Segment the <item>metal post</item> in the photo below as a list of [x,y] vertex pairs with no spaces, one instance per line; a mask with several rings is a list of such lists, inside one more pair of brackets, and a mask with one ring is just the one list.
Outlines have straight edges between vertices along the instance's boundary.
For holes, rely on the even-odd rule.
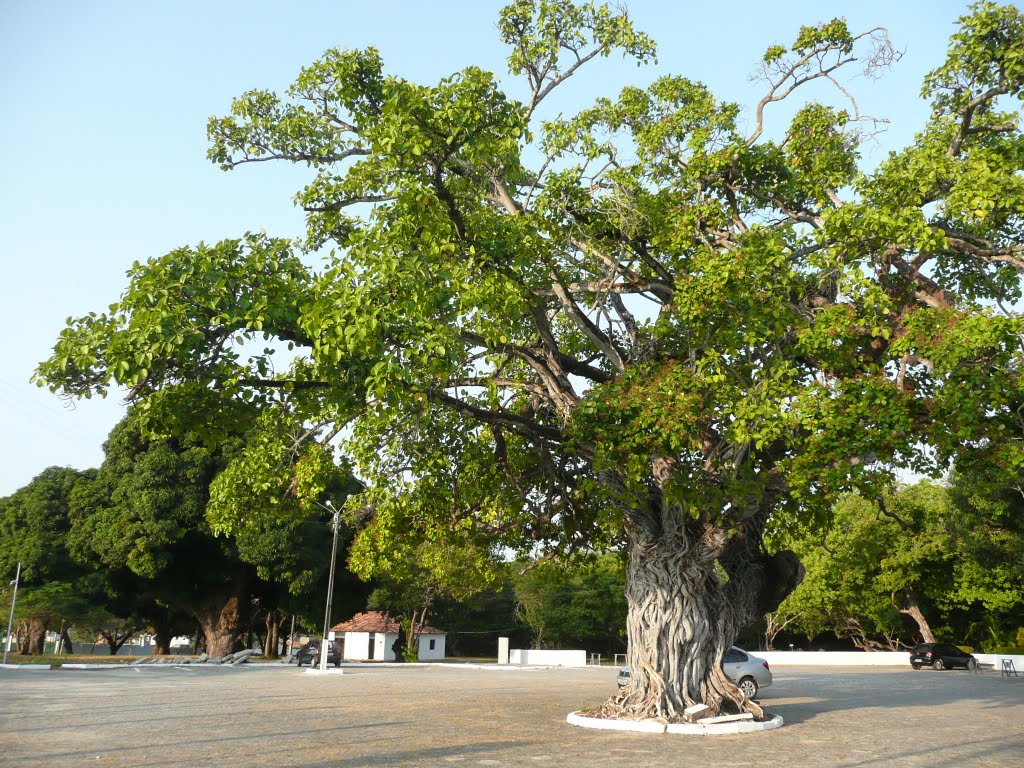
[[3,658],[3,664],[7,664],[7,657],[11,639],[11,634],[17,594],[20,577],[20,561],[17,566],[16,577],[13,583],[14,587],[12,602],[7,629]]
[[286,644],[287,660],[286,658],[287,663],[291,663],[291,658],[293,654],[294,631],[295,621],[295,614],[293,613],[291,617],[291,626],[289,636]]
[[339,523],[340,519],[340,511],[328,500],[325,505],[334,513],[333,520],[333,538],[327,597],[323,633],[320,652],[320,671],[326,671],[328,654],[328,636],[330,620],[331,603],[332,599]]

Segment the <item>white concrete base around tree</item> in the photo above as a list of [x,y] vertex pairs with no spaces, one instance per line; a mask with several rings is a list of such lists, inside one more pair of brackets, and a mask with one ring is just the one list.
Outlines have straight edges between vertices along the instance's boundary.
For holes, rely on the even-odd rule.
[[779,728],[785,722],[781,716],[774,716],[770,721],[758,722],[749,719],[743,720],[731,720],[724,722],[717,718],[719,722],[669,724],[658,720],[615,720],[588,717],[574,711],[567,716],[567,722],[575,726],[594,729],[626,731],[646,733],[667,733],[679,735],[692,735],[707,736],[759,732]]

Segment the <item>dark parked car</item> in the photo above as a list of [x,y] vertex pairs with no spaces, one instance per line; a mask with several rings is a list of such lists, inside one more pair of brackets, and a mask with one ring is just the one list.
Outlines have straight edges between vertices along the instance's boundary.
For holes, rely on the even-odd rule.
[[[309,663],[311,666],[316,667],[320,665],[320,640],[312,640],[300,648],[295,655],[296,664],[300,667],[305,663]],[[336,667],[340,667],[342,654],[340,644],[334,641],[329,641],[327,660],[328,664],[332,664]]]
[[914,648],[910,655],[910,663],[915,670],[925,666],[929,666],[936,670],[960,667],[966,669],[973,669],[977,667],[977,661],[974,656],[961,650],[955,646],[935,643],[921,643]]

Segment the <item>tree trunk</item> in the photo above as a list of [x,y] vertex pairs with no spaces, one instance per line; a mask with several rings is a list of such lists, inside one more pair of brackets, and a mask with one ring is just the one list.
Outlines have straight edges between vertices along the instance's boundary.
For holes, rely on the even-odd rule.
[[263,645],[263,655],[267,658],[278,658],[279,654],[279,635],[280,619],[276,611],[268,611],[265,618],[266,630],[265,639]]
[[70,655],[74,653],[73,644],[67,628],[64,628],[61,633],[61,637],[62,641],[61,646],[62,653]]
[[706,704],[711,710],[701,715],[747,712],[763,717],[763,710],[745,697],[721,669],[722,656],[733,640],[735,624],[716,572],[714,557],[708,558],[666,541],[654,549],[632,545],[627,573],[627,632],[629,639],[627,662],[631,670],[631,684],[612,700],[621,718],[660,718],[670,721],[686,721],[685,710],[697,704]]
[[721,669],[722,658],[740,630],[767,612],[773,612],[803,577],[803,569],[795,555],[787,550],[768,557],[762,550],[762,534],[772,506],[769,498],[734,527],[719,527],[686,509],[670,504],[655,490],[649,507],[626,509],[629,561],[627,568],[627,662],[631,670],[631,683],[595,712],[598,716],[629,719],[657,718],[677,722],[691,720],[684,710],[699,703],[707,706],[697,717],[750,712],[757,718],[765,717],[762,707],[747,699]]
[[899,613],[909,616],[914,620],[918,627],[923,641],[929,643],[935,643],[936,639],[927,620],[913,596],[908,589],[904,600],[903,605],[898,607]]
[[153,655],[169,655],[172,653],[170,644],[172,639],[169,625],[154,627],[153,641],[154,643]]
[[780,633],[791,623],[799,617],[801,613],[787,614],[783,617],[777,612],[770,612],[765,615],[764,651],[773,651],[775,641]]
[[114,657],[129,639],[135,634],[136,628],[132,627],[122,633],[116,630],[101,630],[100,634],[106,641],[108,645],[109,654]]
[[205,652],[212,657],[224,656],[235,651],[241,639],[243,632],[242,610],[243,601],[237,594],[211,596],[195,610],[194,614],[202,629],[205,641]]
[[153,655],[171,655],[171,641],[173,636],[172,621],[173,611],[169,608],[160,606],[159,610],[153,612],[155,618],[151,626],[153,637],[154,646]]
[[44,653],[45,649],[45,638],[48,627],[48,623],[42,620],[36,619],[32,619],[25,623],[25,630],[22,635],[21,655],[40,655]]
[[407,658],[418,660],[419,642],[422,631],[426,624],[426,620],[428,612],[428,608],[424,607],[417,613],[415,609],[412,611],[410,624],[407,640],[407,647],[409,651]]

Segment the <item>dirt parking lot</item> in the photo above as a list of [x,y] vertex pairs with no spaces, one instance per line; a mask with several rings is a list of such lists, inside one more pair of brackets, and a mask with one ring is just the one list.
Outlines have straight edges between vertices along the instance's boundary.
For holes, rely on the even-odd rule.
[[564,723],[567,712],[601,702],[615,688],[614,668],[557,669],[469,668],[454,666],[359,667],[338,675],[314,676],[291,667],[179,668],[29,671],[0,669],[0,766],[73,768],[79,766],[338,766],[614,766],[887,766],[970,767],[1024,765],[1024,678],[1001,678],[993,672],[978,676],[956,671],[776,668],[774,685],[762,691],[765,708],[786,718],[785,727],[767,733],[710,737],[659,736],[578,729]]

